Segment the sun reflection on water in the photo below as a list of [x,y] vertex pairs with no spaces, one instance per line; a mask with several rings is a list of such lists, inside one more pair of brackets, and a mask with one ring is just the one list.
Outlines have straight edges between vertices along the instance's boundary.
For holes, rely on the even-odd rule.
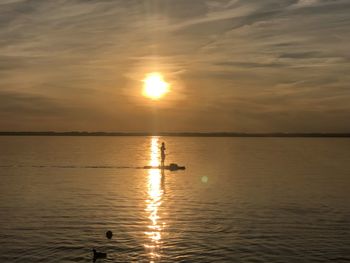
[[[147,250],[152,262],[155,260],[160,258],[160,254],[159,252],[161,245],[162,233],[165,223],[160,223],[159,208],[162,203],[162,197],[164,193],[162,185],[163,176],[161,170],[157,169],[149,169],[148,172],[148,198],[146,201],[146,209],[145,209],[148,214],[149,221],[148,229],[145,233],[149,239],[149,243],[144,245]],[[152,137],[151,141],[150,150],[150,157],[149,166],[160,166],[159,156],[160,158],[159,137]]]

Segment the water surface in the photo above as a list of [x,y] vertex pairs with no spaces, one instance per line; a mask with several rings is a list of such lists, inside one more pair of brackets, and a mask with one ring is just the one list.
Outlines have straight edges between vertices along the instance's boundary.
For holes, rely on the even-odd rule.
[[[350,139],[330,138],[231,138],[138,137],[0,137],[0,262],[92,262],[92,248],[108,253],[108,258],[96,262],[350,262],[349,248],[350,244]],[[162,141],[166,142],[168,155],[166,161],[186,165],[187,170],[176,172],[134,169],[141,166],[159,164],[159,148]],[[106,230],[112,230],[114,234],[112,240],[105,239]]]

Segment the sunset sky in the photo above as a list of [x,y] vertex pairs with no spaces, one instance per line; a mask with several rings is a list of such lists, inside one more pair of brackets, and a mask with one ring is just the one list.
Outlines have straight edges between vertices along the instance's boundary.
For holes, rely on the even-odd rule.
[[[0,0],[0,131],[7,131],[169,131],[226,131],[249,132],[350,132],[350,0]],[[159,72],[169,84],[169,92],[159,100],[152,100],[141,95],[145,76],[153,72]]]

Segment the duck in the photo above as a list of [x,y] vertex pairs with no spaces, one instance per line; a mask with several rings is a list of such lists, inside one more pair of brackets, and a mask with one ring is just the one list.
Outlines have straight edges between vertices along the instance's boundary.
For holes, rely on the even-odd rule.
[[106,232],[106,236],[109,240],[110,239],[113,237],[113,232],[109,230],[109,231]]
[[93,259],[95,263],[96,259],[106,258],[107,257],[107,253],[99,252],[94,249],[92,250],[93,252]]

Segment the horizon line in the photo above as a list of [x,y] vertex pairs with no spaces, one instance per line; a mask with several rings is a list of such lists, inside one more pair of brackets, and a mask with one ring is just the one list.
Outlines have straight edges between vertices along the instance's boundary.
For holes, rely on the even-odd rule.
[[23,131],[0,131],[0,136],[162,136],[185,137],[350,137],[350,132],[285,132],[228,132],[224,131],[214,132],[108,132],[96,131],[94,132],[86,131]]

